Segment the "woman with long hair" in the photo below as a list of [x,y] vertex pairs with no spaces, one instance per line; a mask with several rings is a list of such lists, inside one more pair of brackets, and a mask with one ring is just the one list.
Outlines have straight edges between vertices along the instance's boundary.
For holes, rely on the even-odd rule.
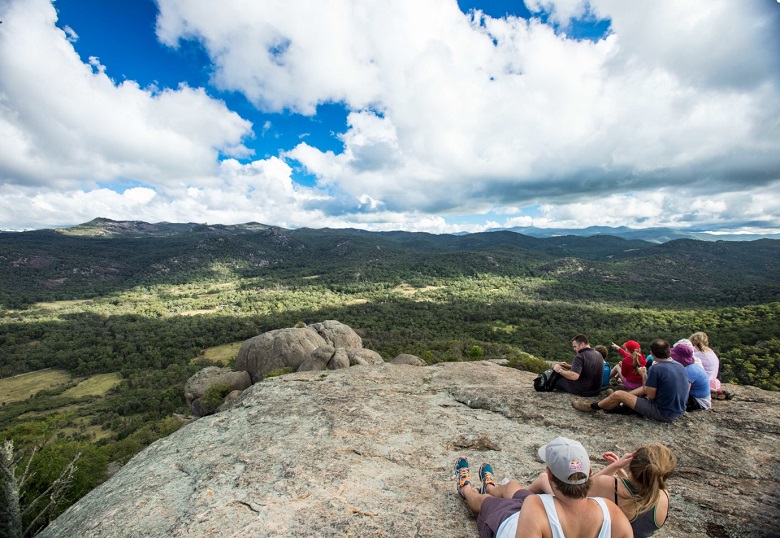
[[694,358],[701,362],[702,366],[709,376],[710,384],[711,391],[719,391],[721,384],[717,377],[719,372],[719,358],[709,346],[709,342],[707,334],[703,332],[697,332],[688,337],[694,349]]
[[640,373],[640,368],[645,367],[646,363],[645,357],[640,351],[640,344],[633,340],[628,340],[621,347],[612,342],[612,348],[619,352],[623,358],[621,362],[612,369],[611,376],[620,380],[628,391],[633,390],[643,385],[643,379]]
[[[666,522],[670,504],[666,482],[676,466],[676,457],[668,448],[660,444],[647,444],[620,458],[612,452],[605,453],[602,457],[611,463],[591,477],[591,487],[588,494],[593,497],[601,497],[613,501],[630,522],[635,538],[648,538]],[[552,493],[547,474],[542,473],[529,488],[533,491]]]
[[666,483],[676,465],[676,457],[668,448],[660,444],[647,444],[619,459],[613,452],[607,452],[602,457],[611,463],[593,476],[592,482],[591,495],[604,497],[614,501],[630,521],[635,538],[649,537],[667,521],[669,507],[669,494]]

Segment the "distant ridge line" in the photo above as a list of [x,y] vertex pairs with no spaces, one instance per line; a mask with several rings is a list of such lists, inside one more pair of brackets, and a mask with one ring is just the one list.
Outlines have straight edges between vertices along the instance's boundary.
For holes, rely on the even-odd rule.
[[152,223],[136,220],[122,221],[99,217],[88,222],[72,226],[65,226],[34,230],[0,230],[0,233],[15,233],[47,230],[66,235],[73,235],[105,237],[120,236],[163,236],[197,232],[210,232],[220,234],[305,230],[360,233],[385,235],[404,234],[463,237],[496,232],[510,232],[537,239],[562,238],[567,236],[586,237],[613,237],[631,241],[643,241],[660,244],[682,239],[712,242],[719,241],[752,241],[762,239],[780,240],[780,234],[718,234],[707,232],[678,230],[670,228],[651,228],[637,229],[626,227],[591,226],[584,228],[549,228],[527,227],[493,228],[480,232],[464,232],[437,234],[428,232],[390,231],[375,231],[352,228],[319,228],[305,227],[289,229],[255,222],[236,224],[180,223],[164,222]]

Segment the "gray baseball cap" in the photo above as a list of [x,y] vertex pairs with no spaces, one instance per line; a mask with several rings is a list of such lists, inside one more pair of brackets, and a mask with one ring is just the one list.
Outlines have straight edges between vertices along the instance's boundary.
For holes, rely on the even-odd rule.
[[[544,462],[551,471],[554,476],[565,483],[574,485],[586,483],[590,475],[590,462],[587,452],[581,443],[564,437],[558,437],[538,449],[538,457]],[[570,480],[568,477],[577,472],[585,473],[586,478],[578,480]]]

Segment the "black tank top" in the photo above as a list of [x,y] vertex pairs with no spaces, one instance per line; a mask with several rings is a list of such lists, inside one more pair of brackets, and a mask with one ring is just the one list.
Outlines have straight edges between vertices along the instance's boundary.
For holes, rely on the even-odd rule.
[[[648,538],[664,524],[658,525],[656,521],[656,515],[657,503],[652,508],[640,514],[637,514],[630,522],[635,538]],[[628,491],[632,498],[638,497],[638,493],[631,482],[627,478],[622,478],[621,481]],[[618,505],[618,478],[615,476],[615,504]],[[664,491],[664,492],[669,500],[668,492]],[[667,516],[663,523],[668,519],[668,509]],[[669,510],[670,508],[670,499],[669,501]]]

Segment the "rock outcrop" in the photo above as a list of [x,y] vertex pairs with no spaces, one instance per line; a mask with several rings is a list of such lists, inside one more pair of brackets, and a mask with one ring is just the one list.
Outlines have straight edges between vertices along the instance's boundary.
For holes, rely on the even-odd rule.
[[350,327],[335,320],[328,320],[303,327],[273,330],[245,341],[240,348],[236,362],[236,370],[248,371],[253,383],[260,381],[268,373],[278,369],[287,368],[296,371],[334,370],[361,364],[380,364],[384,361],[378,353],[362,348],[362,338]]
[[563,393],[535,393],[531,387],[534,375],[487,362],[443,364],[416,368],[388,364],[329,371],[300,372],[266,379],[250,387],[225,411],[194,422],[145,449],[108,480],[71,507],[39,536],[46,537],[178,537],[191,536],[340,537],[344,536],[476,538],[476,522],[456,492],[452,467],[458,455],[467,455],[475,470],[483,460],[491,462],[498,478],[511,477],[527,484],[544,468],[535,455],[539,446],[560,434],[583,441],[598,469],[603,451],[625,452],[648,442],[661,442],[672,448],[678,458],[678,470],[669,483],[672,511],[659,537],[754,537],[780,534],[780,449],[778,445],[780,395],[749,387],[726,387],[738,397],[731,401],[714,401],[712,411],[691,414],[670,425],[632,416],[578,413],[569,406],[573,396]]
[[238,352],[235,368],[249,373],[253,383],[262,380],[265,375],[272,371],[284,368],[291,368],[295,371],[309,358],[313,351],[327,343],[315,330],[310,327],[288,328],[273,330],[254,337],[244,342]]
[[185,385],[184,390],[185,401],[192,411],[198,416],[212,413],[214,409],[206,409],[201,404],[201,399],[209,388],[216,384],[223,385],[237,391],[242,391],[250,386],[251,382],[249,374],[244,371],[234,371],[229,368],[224,368],[213,366],[205,368],[189,378]]
[[421,366],[425,366],[426,364],[422,359],[414,355],[403,353],[405,354],[400,354],[390,361],[392,364],[401,365]]
[[335,320],[326,320],[320,323],[315,323],[308,326],[313,329],[330,345],[336,348],[362,348],[362,339],[351,327]]

